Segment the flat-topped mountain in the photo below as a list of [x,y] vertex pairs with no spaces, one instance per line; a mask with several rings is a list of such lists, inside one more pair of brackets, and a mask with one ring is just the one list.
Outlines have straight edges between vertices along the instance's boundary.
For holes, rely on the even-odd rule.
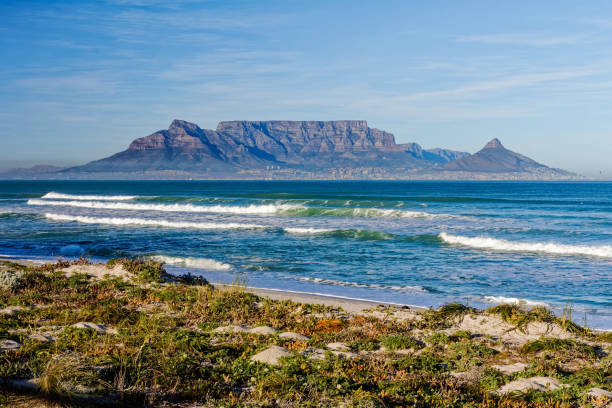
[[439,149],[425,150],[417,143],[397,144],[393,134],[367,126],[367,121],[240,121],[220,122],[215,130],[201,129],[195,124],[175,119],[167,130],[161,130],[145,137],[134,140],[127,150],[97,161],[71,169],[71,171],[99,172],[165,170],[208,171],[225,172],[234,169],[248,169],[282,165],[310,169],[338,167],[377,166],[415,169],[431,167],[461,157],[466,157],[468,153]]
[[559,179],[576,178],[573,174],[542,165],[533,160],[504,148],[499,139],[493,139],[480,151],[474,154],[440,148],[424,149],[417,143],[396,143],[393,133],[369,127],[365,120],[314,121],[221,121],[215,129],[203,129],[193,123],[175,119],[168,128],[134,140],[126,150],[87,164],[57,171],[57,177],[85,178],[272,178],[295,179],[306,178],[339,179],[399,179],[422,178],[432,179],[499,178],[520,178]]

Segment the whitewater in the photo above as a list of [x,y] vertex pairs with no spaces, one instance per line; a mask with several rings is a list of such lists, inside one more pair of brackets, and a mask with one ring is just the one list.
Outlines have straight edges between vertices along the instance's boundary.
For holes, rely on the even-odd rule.
[[101,261],[114,257],[139,256],[163,262],[171,273],[195,273],[212,281],[230,283],[237,279],[252,286],[384,301],[428,307],[456,301],[480,308],[507,302],[525,307],[544,306],[560,311],[568,304],[592,326],[612,328],[612,206],[612,183],[462,182],[365,182],[162,181],[70,181],[0,182],[0,255],[47,259],[82,256]]

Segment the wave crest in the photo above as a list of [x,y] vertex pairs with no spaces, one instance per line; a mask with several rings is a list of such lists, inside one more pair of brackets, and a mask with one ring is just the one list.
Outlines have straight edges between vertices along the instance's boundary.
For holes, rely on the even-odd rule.
[[495,296],[484,296],[484,300],[491,303],[498,304],[514,304],[522,306],[530,306],[532,307],[537,306],[541,306],[549,308],[551,306],[544,302],[533,301],[526,299],[522,299],[513,297]]
[[63,206],[98,209],[129,210],[172,212],[214,213],[235,214],[274,214],[291,206],[282,204],[251,205],[249,206],[222,206],[220,205],[210,206],[187,204],[159,204],[137,203],[111,202],[81,201],[55,201],[36,199],[31,199],[27,201],[27,205],[48,206]]
[[173,257],[161,255],[149,256],[150,259],[167,264],[177,266],[181,266],[198,269],[220,271],[226,271],[232,269],[232,265],[220,262],[213,259],[206,258],[186,257]]
[[492,238],[488,237],[471,237],[451,235],[443,232],[439,234],[439,238],[447,243],[467,246],[473,248],[515,252],[536,252],[560,255],[576,255],[591,256],[607,258],[612,258],[612,246],[608,245],[591,246],[583,245],[570,245],[551,242],[518,242]]
[[133,200],[139,196],[125,195],[114,195],[110,196],[104,195],[76,195],[68,194],[53,192],[48,192],[40,198],[45,199],[57,199],[80,200],[90,200],[111,201]]
[[297,280],[322,284],[344,286],[375,289],[381,289],[398,291],[407,292],[419,292],[424,293],[429,292],[427,289],[421,286],[397,285],[388,285],[372,283],[360,283],[347,281],[343,281],[330,279],[317,278],[305,277],[301,277]]
[[51,213],[45,213],[45,217],[51,220],[58,221],[62,221],[77,222],[89,224],[103,224],[121,226],[131,225],[159,227],[197,229],[211,230],[220,229],[256,229],[267,228],[266,226],[255,224],[229,223],[184,222],[171,221],[160,219],[123,218],[75,216]]

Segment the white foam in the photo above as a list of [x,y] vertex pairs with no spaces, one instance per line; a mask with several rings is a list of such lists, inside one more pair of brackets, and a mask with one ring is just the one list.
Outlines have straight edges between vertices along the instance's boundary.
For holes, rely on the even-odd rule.
[[286,227],[282,229],[287,233],[302,234],[320,234],[329,232],[334,230],[330,229],[310,228],[290,227]]
[[170,221],[162,219],[121,218],[100,217],[78,216],[74,216],[50,213],[46,213],[44,217],[56,221],[74,221],[89,224],[104,224],[122,226],[126,225],[153,226],[173,228],[200,229],[210,230],[215,229],[246,229],[267,228],[266,226],[255,224],[229,223],[215,223],[193,222]]
[[428,292],[428,290],[420,286],[396,285],[387,285],[371,283],[361,283],[328,279],[318,278],[304,277],[300,277],[299,280],[309,282],[332,285],[345,286],[364,288],[369,288],[390,290],[406,292]]
[[550,306],[544,302],[534,301],[526,299],[521,299],[512,297],[496,296],[484,296],[484,300],[491,303],[498,304],[514,304],[524,306],[541,306],[549,308]]
[[47,199],[58,199],[81,200],[91,200],[112,201],[131,200],[139,196],[123,195],[114,195],[110,196],[100,195],[75,195],[52,192],[48,192],[40,198]]
[[232,269],[232,265],[220,262],[213,259],[206,258],[184,257],[173,257],[161,255],[156,255],[149,258],[159,262],[163,262],[166,264],[206,270],[225,271]]
[[211,213],[240,214],[274,214],[280,211],[295,207],[284,204],[250,205],[248,206],[226,206],[218,205],[210,206],[187,204],[159,204],[137,203],[111,202],[83,201],[56,201],[36,199],[31,199],[27,201],[27,205],[52,206],[63,206],[98,209],[132,210],[147,211],[176,212]]
[[537,252],[561,255],[582,255],[609,258],[612,258],[612,246],[608,245],[589,246],[585,245],[569,245],[550,242],[545,243],[541,242],[518,242],[492,238],[488,237],[468,237],[451,235],[443,232],[438,235],[442,240],[450,244],[457,244],[482,249],[487,249],[499,251],[528,252]]

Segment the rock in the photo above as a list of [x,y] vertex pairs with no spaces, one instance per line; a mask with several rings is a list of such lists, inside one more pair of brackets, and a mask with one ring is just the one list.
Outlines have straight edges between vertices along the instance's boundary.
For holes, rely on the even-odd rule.
[[523,371],[527,368],[527,364],[519,362],[516,363],[507,365],[493,365],[492,368],[501,372],[507,375],[510,375],[517,372]]
[[38,385],[40,380],[37,378],[33,378],[31,379],[14,379],[10,380],[10,383],[13,387],[21,389],[34,390],[38,388]]
[[0,341],[0,351],[12,351],[20,349],[22,346],[21,344],[15,341],[7,339],[3,339],[1,340]]
[[229,325],[227,326],[221,326],[214,329],[215,334],[216,333],[239,333],[247,331],[247,328],[243,326],[233,325]]
[[331,351],[331,353],[341,358],[349,359],[354,358],[359,356],[358,354],[350,352],[342,351]]
[[90,322],[79,322],[74,324],[73,323],[72,327],[83,329],[91,329],[99,333],[100,334],[117,334],[117,330],[113,328],[108,327],[104,325]]
[[276,334],[277,330],[269,326],[259,326],[247,330],[247,332],[256,334],[265,335],[271,335]]
[[599,388],[592,388],[588,390],[587,395],[592,399],[594,399],[600,402],[607,403],[612,400],[612,392]]
[[251,361],[256,361],[272,365],[280,365],[279,358],[287,357],[291,355],[288,350],[282,347],[278,346],[271,346],[271,347],[251,357]]
[[19,306],[9,306],[0,310],[0,315],[14,315],[18,313],[16,312],[27,310],[25,307]]
[[286,339],[290,339],[294,340],[305,341],[310,340],[310,337],[298,333],[292,332],[283,332],[278,335],[279,338]]
[[42,343],[47,343],[53,341],[53,340],[51,337],[47,336],[37,333],[33,333],[28,336],[28,340],[29,339],[41,342]]
[[529,378],[521,378],[511,382],[501,387],[497,392],[497,393],[501,395],[513,392],[526,392],[530,390],[543,391],[553,391],[562,388],[562,385],[556,379],[549,377],[533,377]]
[[325,350],[320,348],[308,347],[307,349],[302,352],[302,355],[308,358],[317,360],[321,360],[325,359]]
[[346,343],[342,342],[336,342],[332,343],[326,345],[327,349],[334,351],[350,351],[350,349]]

